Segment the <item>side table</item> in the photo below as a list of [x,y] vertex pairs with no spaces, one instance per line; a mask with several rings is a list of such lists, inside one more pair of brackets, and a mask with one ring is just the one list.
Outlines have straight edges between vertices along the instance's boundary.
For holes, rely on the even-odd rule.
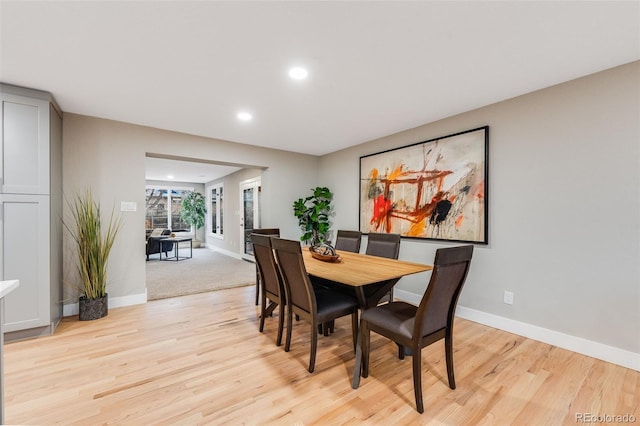
[[[166,258],[162,259],[162,251],[160,255],[161,260],[173,260],[178,261],[180,260],[191,259],[193,254],[193,240],[189,237],[175,237],[171,238],[167,238],[162,240],[164,242],[174,242],[174,255],[169,257],[165,251],[165,257]],[[179,256],[179,242],[189,242],[190,246],[190,256]]]

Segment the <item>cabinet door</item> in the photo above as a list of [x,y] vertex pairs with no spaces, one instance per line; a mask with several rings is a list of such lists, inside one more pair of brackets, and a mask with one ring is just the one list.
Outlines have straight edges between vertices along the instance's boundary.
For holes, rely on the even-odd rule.
[[25,194],[49,194],[49,136],[50,132],[49,117],[49,101],[2,93],[2,143],[0,153],[0,177],[1,181],[0,192],[4,193]]
[[16,279],[20,280],[20,286],[5,298],[4,321],[4,331],[8,332],[50,325],[50,279],[49,275],[50,265],[49,250],[50,244],[49,221],[49,197],[45,195],[24,195],[0,194],[0,269],[3,280]]

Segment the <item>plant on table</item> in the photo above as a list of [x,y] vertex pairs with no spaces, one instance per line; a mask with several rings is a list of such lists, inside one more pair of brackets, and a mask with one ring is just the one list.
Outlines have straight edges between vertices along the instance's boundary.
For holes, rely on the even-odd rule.
[[328,242],[328,236],[331,224],[329,218],[332,213],[332,205],[333,193],[326,187],[316,187],[311,195],[305,198],[300,198],[293,203],[294,214],[298,220],[299,225],[304,234],[299,239],[314,246]]

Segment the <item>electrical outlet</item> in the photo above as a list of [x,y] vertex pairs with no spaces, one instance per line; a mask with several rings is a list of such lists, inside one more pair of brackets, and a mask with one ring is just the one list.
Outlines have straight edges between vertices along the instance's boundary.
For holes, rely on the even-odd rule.
[[504,303],[507,304],[512,305],[514,300],[514,296],[513,292],[507,291],[505,291],[504,294]]

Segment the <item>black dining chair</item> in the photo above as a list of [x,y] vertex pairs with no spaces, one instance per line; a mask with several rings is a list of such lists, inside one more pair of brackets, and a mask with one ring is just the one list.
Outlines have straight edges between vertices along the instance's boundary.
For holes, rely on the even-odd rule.
[[[361,238],[362,234],[360,231],[346,230],[338,230],[336,238],[335,249],[357,253],[359,253],[361,245]],[[317,278],[313,278],[311,283],[315,286],[331,287],[348,295],[353,297],[353,289],[336,283],[332,283]],[[327,336],[334,331],[334,321],[332,321],[328,324],[324,324],[320,327],[319,332]]]
[[317,330],[319,325],[350,314],[352,318],[352,324],[353,346],[355,350],[358,322],[358,306],[356,300],[341,293],[325,288],[316,288],[312,286],[304,264],[300,241],[272,238],[272,244],[279,269],[283,278],[287,296],[287,331],[285,347],[287,353],[290,349],[292,330],[292,319],[294,313],[301,318],[309,322],[311,326],[310,330],[311,344],[309,365],[308,370],[311,374],[314,370],[317,347]]
[[344,230],[338,230],[336,238],[335,249],[357,253],[359,253],[361,244],[361,235],[362,235],[360,231]]
[[357,390],[361,377],[368,378],[370,347],[370,330],[397,342],[399,350],[399,356],[402,360],[405,355],[405,348],[410,349],[413,359],[413,372],[414,390],[417,412],[424,413],[421,379],[421,349],[441,339],[445,340],[445,354],[449,387],[455,389],[453,358],[453,326],[457,301],[468,273],[473,251],[473,245],[438,249],[435,256],[434,267],[430,280],[418,307],[402,301],[392,302],[362,311],[352,387]]
[[[365,254],[398,260],[401,238],[400,234],[380,233],[368,233],[368,240]],[[393,301],[393,287],[386,295],[381,298],[380,303]]]
[[[251,231],[252,234],[257,234],[274,236],[279,237],[280,233],[279,228],[258,228]],[[257,305],[259,304],[260,284],[260,275],[256,264],[256,285],[255,304]]]
[[401,239],[400,234],[380,233],[369,233],[368,238],[367,247],[364,254],[370,255],[394,259],[398,259]]
[[[279,306],[278,329],[276,343],[277,347],[281,345],[284,321],[284,309],[286,302],[286,292],[278,269],[277,268],[271,242],[271,236],[252,233],[251,240],[253,244],[254,254],[260,277],[261,295],[261,307],[259,331],[263,332],[266,317],[271,315],[275,308]],[[269,300],[269,304],[267,307],[267,300]]]

